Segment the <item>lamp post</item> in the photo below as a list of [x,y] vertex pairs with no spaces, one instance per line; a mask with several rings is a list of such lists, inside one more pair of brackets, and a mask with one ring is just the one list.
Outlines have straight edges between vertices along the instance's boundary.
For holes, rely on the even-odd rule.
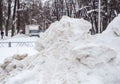
[[99,0],[98,5],[98,33],[102,32],[101,31],[101,24],[100,26],[101,22],[100,18],[101,16],[101,0]]

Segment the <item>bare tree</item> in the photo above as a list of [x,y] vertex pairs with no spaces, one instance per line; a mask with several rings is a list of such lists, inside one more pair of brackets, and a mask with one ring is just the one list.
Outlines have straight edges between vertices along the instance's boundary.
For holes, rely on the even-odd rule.
[[15,22],[16,13],[17,1],[18,0],[15,0],[14,3],[13,15],[12,20],[12,32],[11,36],[14,36],[15,30],[15,26],[16,20]]
[[[43,6],[42,0],[7,0],[8,2],[5,1],[4,3],[7,3],[7,7],[6,4],[3,4],[3,8],[5,5],[5,9],[7,9],[7,11],[5,10],[3,10],[4,15],[3,20],[4,20],[3,23],[1,23],[0,22],[1,28],[4,23],[6,26],[5,30],[6,34],[7,37],[8,33],[8,30],[11,28],[10,23],[12,23],[12,32],[11,36],[14,36],[14,33],[17,30],[17,33],[19,33],[20,29],[25,30],[25,25],[34,24],[39,24],[40,26],[43,30],[48,28],[51,23],[57,20],[61,20],[59,19],[64,15],[66,15],[70,17],[81,18],[83,18],[91,22],[92,24],[92,30],[91,28],[92,34],[100,33],[105,30],[105,29],[111,20],[118,15],[119,12],[120,14],[120,8],[119,10],[120,5],[120,1],[118,0],[101,0],[101,7],[99,7],[99,9],[102,11],[98,12],[98,1],[99,0],[47,0]],[[11,9],[11,1],[15,1],[12,7]],[[0,11],[0,17],[2,16],[1,9]],[[98,14],[102,15],[98,18]],[[11,10],[13,10],[13,14],[12,14],[11,13]],[[16,30],[15,29],[15,24],[16,26]],[[12,17],[11,19],[11,15],[13,16]],[[3,0],[1,0],[2,3]],[[99,22],[99,27],[98,25]],[[7,20],[6,18],[7,16]]]
[[11,2],[13,1],[9,0],[8,1],[8,16],[6,26],[6,28],[5,33],[7,37],[8,35],[8,31],[10,26],[10,22],[11,10]]
[[2,33],[3,31],[3,13],[2,9],[3,5],[3,0],[0,0],[0,29]]
[[17,27],[16,27],[17,29],[17,33],[19,33],[20,29],[20,15],[19,11],[20,7],[20,2],[21,1],[17,0]]

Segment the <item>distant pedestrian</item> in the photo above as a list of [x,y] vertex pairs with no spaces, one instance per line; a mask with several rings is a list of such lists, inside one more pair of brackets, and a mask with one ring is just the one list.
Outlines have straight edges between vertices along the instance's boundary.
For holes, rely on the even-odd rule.
[[1,35],[1,39],[3,39],[4,33],[2,30]]

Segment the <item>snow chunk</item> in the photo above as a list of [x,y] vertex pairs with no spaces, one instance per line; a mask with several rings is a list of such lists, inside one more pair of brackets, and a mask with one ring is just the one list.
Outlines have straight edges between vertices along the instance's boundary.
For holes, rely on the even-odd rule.
[[72,54],[73,54],[73,58],[82,64],[87,66],[88,67],[92,67],[93,69],[93,67],[107,63],[113,62],[116,57],[117,53],[116,54],[115,50],[109,48],[101,45],[102,46],[92,45],[87,45],[83,47],[80,47],[82,46],[73,49]]
[[0,66],[2,69],[8,72],[9,72],[19,67],[20,68],[24,67],[20,64],[18,64],[19,62],[25,59],[28,55],[26,54],[22,54],[24,55],[14,55],[13,57],[5,59],[4,63]]

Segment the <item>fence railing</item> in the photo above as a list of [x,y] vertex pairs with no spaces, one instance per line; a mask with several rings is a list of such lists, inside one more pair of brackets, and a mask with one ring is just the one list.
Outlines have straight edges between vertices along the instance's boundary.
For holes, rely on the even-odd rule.
[[22,46],[29,47],[34,47],[35,46],[35,42],[0,42],[0,47],[24,47]]

